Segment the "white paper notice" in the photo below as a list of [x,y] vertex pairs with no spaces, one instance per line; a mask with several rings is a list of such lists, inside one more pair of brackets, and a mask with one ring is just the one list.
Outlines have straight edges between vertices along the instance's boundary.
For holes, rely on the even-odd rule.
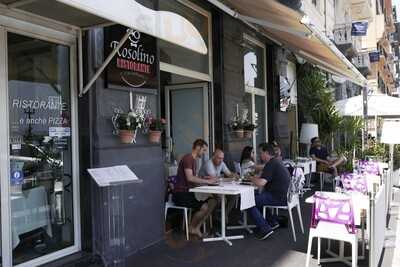
[[101,168],[89,169],[88,170],[89,173],[99,186],[103,187],[104,186],[108,186],[115,183],[132,182],[139,181],[138,177],[130,170],[128,166],[124,165],[121,165],[117,166]]

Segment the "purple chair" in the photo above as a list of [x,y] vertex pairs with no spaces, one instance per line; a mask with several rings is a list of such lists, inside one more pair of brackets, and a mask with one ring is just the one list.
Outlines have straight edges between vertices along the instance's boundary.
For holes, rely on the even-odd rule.
[[[320,264],[321,238],[333,240],[338,240],[351,243],[352,247],[352,267],[356,267],[358,259],[358,241],[354,218],[354,213],[351,199],[342,195],[334,193],[320,193],[316,192],[314,196],[314,202],[312,214],[307,253],[306,267],[309,267],[313,237],[318,237],[318,253],[317,257],[318,265]],[[328,261],[331,259],[325,259]]]
[[346,173],[341,176],[341,180],[343,187],[345,191],[354,192],[358,192],[363,194],[367,194],[368,192],[368,186],[366,178],[366,177],[367,176],[356,173]]
[[379,164],[377,161],[373,161],[361,160],[358,163],[358,172],[361,173],[365,173],[375,175],[380,175],[380,171]]

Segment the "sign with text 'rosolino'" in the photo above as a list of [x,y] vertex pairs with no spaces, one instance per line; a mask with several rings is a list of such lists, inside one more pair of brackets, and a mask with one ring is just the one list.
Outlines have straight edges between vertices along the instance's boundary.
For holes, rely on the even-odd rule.
[[[158,67],[156,38],[142,33],[138,31],[133,31],[126,42],[113,58],[109,64],[106,71],[106,86],[114,85],[131,88],[149,88],[154,89],[158,88],[158,81],[157,79]],[[105,58],[117,47],[121,39],[127,32],[128,28],[120,25],[116,25],[104,28],[104,44]]]

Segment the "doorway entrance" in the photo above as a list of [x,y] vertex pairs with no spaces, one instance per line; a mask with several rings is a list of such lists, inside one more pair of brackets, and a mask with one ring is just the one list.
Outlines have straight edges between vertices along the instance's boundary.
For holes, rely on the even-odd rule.
[[208,83],[196,83],[192,84],[186,84],[167,86],[165,87],[166,91],[166,114],[168,125],[167,133],[168,147],[168,151],[172,154],[173,158],[177,159],[181,158],[184,154],[189,153],[194,140],[201,138],[209,142],[209,122],[208,93]]
[[1,231],[1,258],[2,266],[36,266],[59,258],[79,250],[80,242],[77,175],[78,166],[76,116],[76,82],[74,73],[76,64],[75,41],[65,42],[34,34],[34,25],[27,33],[23,31],[0,26],[0,48],[1,52],[0,63],[0,107],[1,111],[0,142]]

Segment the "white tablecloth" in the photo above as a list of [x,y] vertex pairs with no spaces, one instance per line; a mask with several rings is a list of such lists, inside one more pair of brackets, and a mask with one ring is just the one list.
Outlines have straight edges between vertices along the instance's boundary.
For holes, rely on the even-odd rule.
[[22,194],[14,195],[11,196],[11,203],[12,223],[11,227],[12,231],[12,243],[14,249],[20,243],[19,235],[23,234],[42,227],[44,228],[49,236],[52,236],[50,216],[50,207],[47,198],[47,194],[46,189],[42,186],[28,190],[24,190]]
[[316,162],[317,161],[313,160],[298,159],[298,162],[296,163],[297,167],[301,167],[303,169],[304,175],[305,175],[317,172],[316,171]]
[[244,210],[255,206],[255,202],[254,187],[252,186],[244,185],[229,183],[222,183],[217,186],[203,186],[197,187],[190,189],[190,192],[201,193],[213,194],[232,195],[240,195],[241,198],[240,209]]

